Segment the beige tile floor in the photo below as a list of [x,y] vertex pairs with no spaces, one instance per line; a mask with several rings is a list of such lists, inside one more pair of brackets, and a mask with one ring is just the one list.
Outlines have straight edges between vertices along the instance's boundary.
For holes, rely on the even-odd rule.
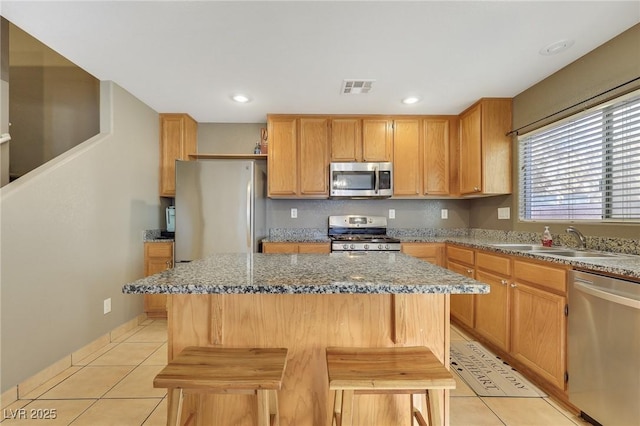
[[[62,425],[87,426],[141,426],[166,425],[166,390],[152,388],[152,379],[167,362],[166,320],[147,320],[138,327],[86,358],[15,402],[3,408],[2,426],[39,426]],[[563,426],[588,425],[549,398],[495,398],[479,397],[461,380],[456,377],[458,388],[451,393],[451,426],[499,425],[516,426]],[[22,419],[18,418],[23,412],[28,418],[32,412],[46,413],[48,409],[56,411],[56,420]],[[469,340],[462,332],[452,327],[452,340]]]

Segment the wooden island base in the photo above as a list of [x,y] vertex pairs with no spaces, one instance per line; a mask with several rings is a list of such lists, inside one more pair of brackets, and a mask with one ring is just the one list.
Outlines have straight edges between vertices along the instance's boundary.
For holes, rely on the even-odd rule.
[[[449,294],[412,294],[408,295],[378,294],[196,294],[168,296],[168,350],[170,361],[184,348],[193,345],[208,346],[221,345],[231,347],[288,347],[289,355],[282,388],[279,394],[280,426],[331,426],[333,394],[329,392],[324,350],[328,346],[379,347],[425,345],[448,367],[449,363]],[[183,408],[183,418],[187,418],[191,412],[197,412],[197,425],[254,426],[256,416],[255,402],[250,395],[193,395],[186,394]],[[355,424],[382,426],[410,425],[408,396],[380,395],[362,395],[355,398]],[[443,424],[449,424],[449,392],[442,391],[442,396]]]

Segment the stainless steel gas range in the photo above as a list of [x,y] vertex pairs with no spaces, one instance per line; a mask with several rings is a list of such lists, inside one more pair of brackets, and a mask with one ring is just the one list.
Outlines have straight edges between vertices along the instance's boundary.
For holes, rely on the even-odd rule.
[[400,240],[386,235],[387,229],[387,221],[385,216],[346,215],[342,216],[329,216],[329,223],[328,234],[331,241],[331,252],[399,252],[401,245]]

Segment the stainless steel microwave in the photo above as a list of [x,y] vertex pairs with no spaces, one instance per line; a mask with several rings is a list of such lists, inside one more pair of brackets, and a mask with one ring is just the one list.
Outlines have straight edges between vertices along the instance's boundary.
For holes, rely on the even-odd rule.
[[358,198],[386,198],[392,196],[393,190],[392,163],[388,162],[332,162],[330,165],[330,196],[335,197]]

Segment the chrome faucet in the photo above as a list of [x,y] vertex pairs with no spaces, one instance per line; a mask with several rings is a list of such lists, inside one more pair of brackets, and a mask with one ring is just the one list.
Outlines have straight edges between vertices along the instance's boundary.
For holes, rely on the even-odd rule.
[[586,243],[586,239],[585,237],[579,230],[572,226],[569,226],[566,230],[566,232],[573,235],[578,240],[580,247],[578,247],[584,251],[587,247]]

